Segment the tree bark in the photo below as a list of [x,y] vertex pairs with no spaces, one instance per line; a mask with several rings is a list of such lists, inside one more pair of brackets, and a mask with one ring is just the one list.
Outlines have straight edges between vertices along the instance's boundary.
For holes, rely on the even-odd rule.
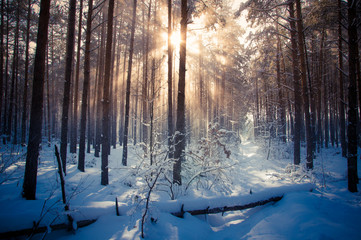
[[343,157],[347,157],[347,147],[346,140],[345,121],[345,106],[344,91],[343,70],[344,70],[343,63],[343,55],[342,50],[343,52],[342,39],[342,27],[341,23],[342,17],[341,4],[341,0],[338,0],[338,18],[339,22],[338,29],[338,47],[339,75],[339,105],[340,129],[340,138],[342,151],[342,155]]
[[186,145],[186,131],[185,126],[186,122],[185,115],[185,92],[186,70],[186,50],[187,28],[187,16],[188,11],[187,0],[181,0],[181,28],[180,32],[181,36],[180,49],[179,76],[178,89],[177,112],[176,130],[175,141],[175,150],[174,155],[175,161],[173,168],[173,183],[180,185],[182,184],[181,173],[181,163],[184,159],[184,153]]
[[109,137],[110,117],[110,98],[109,100],[110,92],[110,80],[112,52],[113,28],[114,3],[114,0],[109,0],[108,13],[107,30],[107,34],[105,62],[104,84],[103,87],[103,107],[102,130],[102,142],[101,165],[101,185],[108,185],[109,182],[108,177],[108,160],[110,141]]
[[[281,69],[280,64],[281,48],[281,44],[279,35],[277,35],[277,52],[276,61],[277,81],[278,92],[279,112],[279,117],[280,121],[279,124],[279,134],[281,135],[280,140],[281,138],[282,142],[286,142],[286,114],[284,100],[282,88],[282,84]],[[277,29],[278,32],[278,23],[276,27]]]
[[62,161],[63,170],[66,175],[66,167],[67,149],[68,127],[69,104],[70,100],[70,94],[71,80],[73,57],[74,49],[75,27],[76,4],[76,0],[70,0],[69,5],[68,25],[67,42],[66,56],[65,73],[65,77],[63,99],[62,121],[61,130],[61,140],[60,153]]
[[309,108],[310,104],[309,103],[309,90],[307,84],[306,60],[305,55],[305,49],[304,34],[303,21],[301,9],[301,5],[300,0],[296,0],[297,16],[297,22],[298,42],[300,62],[301,71],[302,89],[303,97],[303,101],[305,120],[306,139],[307,145],[307,155],[306,164],[308,169],[313,169],[313,136],[311,126],[311,116]]
[[295,121],[294,132],[294,164],[299,166],[300,162],[300,147],[301,125],[302,118],[301,101],[301,97],[300,92],[301,88],[300,83],[300,77],[298,67],[299,67],[297,47],[296,36],[296,25],[294,19],[295,19],[294,10],[294,2],[291,1],[289,4],[289,9],[290,19],[289,17],[290,25],[291,43],[293,72],[294,90]]
[[75,74],[74,96],[73,115],[72,122],[71,127],[72,125],[70,144],[70,152],[72,153],[76,153],[76,149],[78,134],[78,95],[80,67],[80,54],[81,48],[82,26],[82,22],[83,4],[83,0],[80,0],[79,13],[78,33],[77,42],[77,56]]
[[172,81],[173,53],[173,48],[171,39],[172,35],[172,0],[168,0],[168,120],[168,145],[169,151],[168,156],[171,160],[173,157],[173,134],[174,130],[173,123],[173,114],[172,89],[172,85],[173,79]]
[[[8,111],[7,113],[8,107],[8,82],[9,78],[8,73],[8,69],[9,63],[8,65],[9,59],[9,35],[10,34],[6,34],[5,54],[6,59],[5,60],[5,69],[4,73],[5,79],[4,87],[5,85],[4,94],[4,105],[3,124],[3,133],[4,135],[3,140],[3,144],[6,144],[7,142],[6,134],[7,128],[7,121]],[[6,24],[6,32],[8,33],[9,31],[9,17],[7,17]],[[6,1],[6,5],[7,9],[9,7],[9,3],[7,2]]]
[[15,87],[17,78],[17,70],[18,48],[19,28],[19,15],[20,7],[21,6],[17,5],[16,16],[16,22],[14,39],[13,50],[12,68],[11,85],[10,91],[9,106],[9,111],[7,115],[8,119],[7,120],[7,129],[6,133],[7,137],[7,141],[10,142],[11,140],[12,130],[16,128],[16,126],[13,127],[13,117],[14,113],[13,112],[16,105]]
[[150,106],[149,105],[150,117],[150,132],[149,143],[150,161],[150,165],[153,165],[153,161],[154,145],[154,103],[156,95],[155,94],[155,60],[153,57],[152,61],[151,74],[151,83],[150,81],[151,87]]
[[83,172],[85,171],[85,142],[86,124],[87,120],[88,100],[88,95],[90,79],[90,55],[91,33],[92,23],[93,1],[89,0],[88,5],[87,23],[86,34],[85,46],[84,67],[84,74],[83,89],[82,98],[81,113],[80,130],[79,153],[78,165],[78,169]]
[[317,70],[317,82],[318,80],[317,88],[318,94],[317,92],[318,97],[317,106],[318,104],[317,121],[317,133],[318,149],[319,149],[324,146],[323,145],[323,139],[322,116],[322,87],[323,81],[324,61],[324,42],[325,34],[324,30],[322,30],[321,35],[320,49],[319,54],[319,58],[318,62],[319,62]]
[[122,80],[121,81],[120,94],[121,98],[120,103],[120,108],[119,131],[119,143],[122,147],[123,146],[124,130],[124,119],[125,97],[125,85],[126,79],[125,81],[125,76],[126,70],[125,72],[126,67],[127,51],[125,45],[124,49],[123,68]]
[[[3,86],[4,84],[4,40],[4,13],[5,15],[4,6],[4,1],[6,0],[1,0],[1,16],[0,35],[0,121],[2,118],[2,109],[4,90]],[[4,133],[3,132],[3,129],[0,123],[0,134]]]
[[356,9],[356,1],[348,1],[348,47],[349,53],[348,57],[349,71],[348,101],[349,102],[348,117],[348,127],[347,131],[348,139],[348,157],[347,161],[348,177],[348,190],[351,192],[357,192],[358,175],[357,172],[357,126],[358,122],[357,105],[356,78],[356,58],[358,58],[356,48],[358,47],[357,42],[357,32]]
[[145,56],[144,75],[143,85],[142,89],[143,107],[143,123],[142,130],[143,128],[142,135],[142,140],[145,145],[148,143],[148,125],[147,127],[148,121],[148,72],[149,52],[150,31],[150,24],[151,12],[152,0],[150,0],[149,3],[148,9],[147,24],[145,48]]
[[[27,100],[28,96],[28,82],[29,76],[28,78],[29,68],[29,50],[30,36],[30,32],[31,12],[32,12],[31,5],[31,0],[29,0],[28,3],[28,7],[27,12],[28,10],[27,18],[26,33],[25,54],[25,64],[24,83],[23,104],[22,114],[21,127],[21,144],[25,146],[26,140],[26,126],[28,102]],[[0,97],[1,98],[2,98],[2,91],[0,91],[1,96]],[[2,88],[2,83],[0,83],[1,87],[0,88]],[[0,106],[2,106],[1,103],[1,99],[0,101]],[[1,62],[3,61],[1,55]],[[1,112],[0,114],[0,120],[1,118]],[[2,80],[2,75],[1,77],[1,82]],[[2,70],[2,65],[1,68]]]
[[125,114],[124,134],[123,141],[123,149],[122,164],[127,167],[127,157],[128,153],[127,149],[128,137],[129,119],[130,101],[130,88],[131,84],[132,64],[134,48],[134,38],[135,32],[136,18],[136,14],[137,0],[133,0],[133,11],[132,24],[129,51],[128,73],[127,78],[126,93]]
[[38,25],[37,44],[35,56],[34,67],[33,88],[32,103],[30,117],[30,122],[28,146],[23,187],[23,196],[28,200],[34,200],[36,192],[36,185],[39,149],[41,141],[42,120],[43,114],[43,94],[44,84],[45,62],[45,51],[47,43],[48,35],[49,12],[50,4],[50,0],[41,0],[40,7],[39,21]]
[[[96,105],[96,110],[94,110],[95,117],[96,119],[95,140],[95,147],[94,154],[95,158],[100,156],[102,125],[101,117],[103,113],[102,112],[102,98],[103,100],[102,91],[103,87],[104,59],[104,52],[105,32],[105,28],[103,23],[100,35],[101,33],[100,39],[101,37],[100,47],[98,55],[98,67],[97,84],[95,90],[96,92],[97,90]],[[103,18],[104,20],[104,15]]]
[[[114,39],[115,41],[114,46],[117,47],[116,60],[116,67],[113,83],[114,88],[113,105],[112,131],[112,141],[113,149],[117,148],[116,147],[117,141],[117,127],[118,107],[118,96],[119,78],[119,72],[121,63],[120,62],[120,58],[122,49],[121,44],[121,34],[118,35],[118,39],[116,36],[117,36],[116,32],[117,30],[115,26],[114,28]],[[123,12],[121,12],[120,19],[119,23],[121,28],[122,19],[122,16]]]

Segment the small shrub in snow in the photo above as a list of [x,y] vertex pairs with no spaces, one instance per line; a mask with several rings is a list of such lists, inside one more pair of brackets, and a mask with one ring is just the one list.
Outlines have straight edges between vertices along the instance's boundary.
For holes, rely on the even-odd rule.
[[305,164],[296,165],[292,164],[288,164],[285,168],[285,173],[288,174],[292,181],[297,182],[301,182],[306,179],[310,179],[311,180],[313,179],[312,172],[312,171],[307,170]]
[[231,171],[235,161],[231,158],[232,150],[236,147],[238,147],[241,142],[237,134],[234,132],[221,129],[218,123],[209,126],[209,138],[202,138],[195,147],[189,147],[187,153],[187,160],[184,165],[185,174],[187,179],[186,190],[194,183],[197,189],[202,188],[208,190],[212,189],[216,191],[229,192],[233,181],[228,177],[230,176],[229,171]]
[[67,163],[69,164],[76,165],[78,161],[77,160],[77,155],[76,153],[72,153],[71,152],[70,157],[67,158]]
[[97,160],[93,157],[94,158],[86,158],[85,161],[85,167],[88,168],[92,168],[96,166],[96,164]]

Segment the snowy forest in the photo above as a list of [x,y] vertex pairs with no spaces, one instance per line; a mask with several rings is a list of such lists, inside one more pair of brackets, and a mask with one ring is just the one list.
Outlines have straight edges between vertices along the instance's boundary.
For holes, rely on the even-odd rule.
[[0,239],[303,239],[361,239],[361,196],[360,192],[361,108],[361,0],[44,0],[0,0],[0,55]]

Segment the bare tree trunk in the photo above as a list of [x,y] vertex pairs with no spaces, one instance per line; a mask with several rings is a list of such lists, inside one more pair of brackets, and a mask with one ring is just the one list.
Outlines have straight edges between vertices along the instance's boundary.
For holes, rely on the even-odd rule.
[[154,111],[155,93],[155,60],[153,57],[152,61],[151,76],[151,83],[150,81],[151,86],[151,90],[150,107],[150,139],[149,137],[150,144],[149,142],[150,148],[150,165],[153,165],[153,160],[154,142],[153,130],[154,128]]
[[143,129],[142,133],[143,137],[143,143],[146,145],[148,141],[148,129],[147,125],[148,121],[148,71],[149,51],[150,31],[150,22],[151,12],[152,0],[149,1],[148,12],[147,25],[146,36],[145,57],[144,74],[144,78],[142,91],[143,103],[143,125],[142,129]]
[[[3,131],[4,135],[3,140],[3,144],[6,144],[7,142],[6,134],[7,130],[7,121],[8,111],[7,113],[8,107],[8,84],[9,76],[8,72],[9,60],[9,35],[10,34],[6,34],[5,57],[6,57],[5,64],[5,71],[4,73],[5,77],[5,81],[4,86],[5,84],[4,95],[4,105],[3,124]],[[7,17],[6,26],[6,32],[8,33],[9,31],[9,17]],[[6,5],[8,9],[9,7],[9,3],[7,0]]]
[[10,90],[9,107],[9,111],[7,115],[8,119],[7,120],[7,129],[6,133],[7,137],[7,141],[10,142],[13,128],[13,115],[14,115],[13,111],[15,107],[16,103],[15,89],[15,85],[17,77],[16,71],[17,67],[18,49],[19,28],[19,11],[20,6],[18,4],[16,12],[16,23],[14,40],[13,49],[12,69],[11,86]]
[[[329,84],[327,80],[328,78],[327,76],[323,76],[324,95],[324,134],[325,148],[328,148],[329,138],[329,120],[328,115],[329,117],[328,110],[328,89],[328,84]],[[325,72],[329,69],[326,69],[327,64],[325,64]]]
[[[4,81],[4,13],[5,15],[4,6],[4,1],[6,0],[1,0],[1,13],[0,11],[1,16],[0,35],[0,121],[2,118],[2,109],[3,103],[4,87],[3,89]],[[0,133],[2,136],[3,129],[0,123]]]
[[[18,143],[17,128],[18,130],[18,107],[20,104],[21,103],[17,100],[19,99],[18,94],[14,94],[14,98],[13,99],[14,103],[14,107],[13,126],[13,137],[12,144],[17,145]],[[17,93],[18,91],[18,72],[19,66],[18,68],[19,56],[19,41],[17,37],[17,42],[16,44],[18,45],[17,50],[15,65],[15,79],[14,77],[15,84],[14,89],[14,93]]]
[[290,27],[292,55],[293,74],[294,88],[295,121],[294,132],[294,164],[299,166],[300,160],[300,146],[301,124],[302,118],[301,101],[301,97],[300,92],[301,88],[300,83],[300,77],[298,68],[299,66],[297,49],[296,34],[296,25],[294,19],[295,19],[294,12],[294,2],[289,2],[289,11],[290,17],[289,19],[290,23]]
[[173,71],[172,73],[173,61],[173,48],[171,39],[172,33],[172,0],[168,0],[168,53],[168,123],[168,145],[169,151],[168,156],[170,159],[173,158],[173,135],[174,131],[173,120],[173,106],[172,97],[173,99],[172,92],[172,85],[173,81],[172,77]]
[[341,142],[342,154],[343,157],[347,157],[347,146],[346,140],[345,119],[345,105],[344,92],[343,71],[344,70],[343,63],[343,55],[342,50],[343,52],[342,41],[342,27],[341,22],[342,18],[341,5],[341,0],[338,0],[338,12],[339,10],[338,17],[339,22],[338,29],[338,49],[339,73],[339,107],[340,111],[339,115],[340,119],[340,138]]
[[108,12],[107,33],[105,64],[104,82],[103,89],[103,108],[102,131],[102,142],[101,165],[101,185],[108,185],[109,182],[108,177],[108,160],[110,141],[109,137],[110,117],[110,98],[109,100],[110,92],[110,83],[112,52],[113,28],[114,3],[114,0],[109,0]]
[[93,135],[93,131],[94,129],[92,125],[93,121],[91,111],[91,100],[90,102],[91,96],[91,90],[89,85],[88,94],[89,95],[88,98],[87,115],[88,116],[87,119],[88,124],[87,129],[87,153],[90,153],[91,151],[91,146],[93,143],[94,139]]
[[317,88],[318,94],[317,92],[318,97],[317,106],[318,104],[317,122],[317,126],[318,124],[317,131],[318,146],[319,150],[323,145],[324,140],[323,136],[322,119],[322,86],[323,82],[324,66],[324,42],[325,34],[324,30],[322,30],[321,35],[319,58],[318,63],[319,61],[317,72],[317,78],[318,84]]
[[82,26],[82,22],[83,4],[83,0],[80,0],[79,13],[78,33],[77,42],[77,55],[75,75],[74,95],[73,116],[72,121],[71,128],[70,151],[72,153],[76,153],[76,147],[78,135],[77,133],[78,131],[78,92],[79,84],[80,62],[80,52],[81,48]]
[[[85,46],[84,67],[84,74],[83,89],[82,98],[81,113],[80,130],[79,153],[78,165],[78,169],[83,172],[85,171],[85,137],[86,127],[87,115],[87,111],[90,106],[88,106],[88,96],[90,77],[90,53],[91,35],[92,21],[93,1],[89,0],[88,5],[87,23],[86,34]],[[90,120],[90,116],[88,113],[88,117]],[[88,127],[88,131],[90,130]]]
[[348,115],[348,127],[347,131],[348,139],[348,158],[347,162],[348,172],[348,190],[351,192],[357,192],[358,175],[357,172],[357,126],[358,122],[357,105],[356,78],[356,73],[357,69],[356,64],[357,63],[356,58],[358,58],[356,48],[358,47],[357,42],[358,37],[357,36],[356,5],[356,1],[348,1],[348,46],[349,54],[348,58],[349,68],[349,76],[348,99],[349,104]]
[[309,107],[310,106],[309,101],[309,90],[307,84],[306,60],[305,57],[305,46],[303,29],[304,30],[303,26],[303,22],[301,10],[301,5],[300,0],[296,0],[297,16],[297,22],[298,42],[299,52],[301,71],[301,75],[303,94],[303,102],[305,118],[306,141],[307,143],[307,160],[306,162],[308,170],[313,168],[313,136],[311,126],[311,117]]
[[51,144],[51,126],[50,109],[51,111],[50,102],[50,93],[49,80],[50,82],[49,75],[49,63],[48,50],[47,48],[46,66],[46,78],[47,102],[47,114],[48,122],[47,126],[48,140],[48,144],[49,148]]
[[[282,88],[282,82],[280,62],[281,48],[281,44],[279,35],[277,35],[277,52],[276,61],[277,81],[278,91],[279,111],[279,120],[280,118],[279,126],[279,130],[281,137],[279,138],[283,141],[281,142],[286,142],[286,117],[284,100]],[[278,24],[277,26],[277,32],[278,30]]]
[[[116,28],[114,28],[115,30],[114,39],[119,43],[113,43],[115,44],[117,48],[116,61],[116,67],[113,83],[115,90],[114,88],[113,107],[113,112],[112,133],[112,141],[113,149],[117,148],[116,147],[117,139],[117,127],[118,107],[118,98],[119,78],[120,64],[121,66],[120,59],[122,49],[121,44],[121,35],[120,33],[117,40],[116,35]],[[120,16],[120,26],[121,28],[122,18],[123,11]]]
[[[30,35],[30,31],[31,11],[32,11],[31,6],[31,0],[29,0],[28,3],[28,8],[26,33],[25,54],[25,66],[24,83],[23,104],[22,114],[21,127],[21,144],[24,146],[26,142],[26,127],[28,100],[27,102],[28,94],[28,82],[29,76],[28,78],[29,68],[29,49]],[[2,81],[0,84],[0,88],[2,88]],[[1,96],[0,97],[1,99],[2,97],[2,91],[0,91]],[[1,77],[1,82],[3,77],[1,72]],[[1,100],[0,98],[0,109],[1,107]],[[0,120],[1,118],[1,109],[0,111]],[[3,61],[1,55],[1,62]],[[2,71],[2,65],[1,67],[1,71]],[[2,36],[1,39],[2,41]],[[1,45],[2,47],[2,42]]]
[[69,5],[68,25],[67,42],[66,56],[65,75],[64,89],[63,100],[62,123],[61,130],[61,141],[60,152],[63,166],[63,170],[66,175],[66,166],[67,148],[68,126],[69,105],[70,97],[71,76],[72,72],[72,68],[74,48],[75,28],[76,3],[76,0],[70,0]]
[[41,141],[42,118],[43,114],[43,108],[38,106],[43,106],[43,92],[44,84],[45,62],[45,50],[47,45],[49,16],[50,0],[41,0],[38,28],[37,43],[34,66],[33,89],[30,123],[28,147],[26,161],[23,189],[23,197],[29,200],[34,200],[36,192],[36,185],[39,149]]
[[[110,106],[109,115],[109,146],[108,153],[110,156],[112,144],[115,149],[116,147],[116,129],[115,127],[115,131],[113,131],[114,127],[114,121],[116,126],[116,117],[117,117],[114,113],[114,103],[117,100],[114,89],[114,71],[116,52],[117,38],[116,28],[117,30],[117,16],[115,16],[113,20],[113,33],[112,48],[111,52],[112,52],[110,67],[110,81],[109,86],[110,84],[109,92],[110,90],[109,97],[109,102]],[[118,4],[113,7],[117,8]]]
[[137,131],[138,113],[138,103],[139,95],[138,93],[140,78],[139,79],[140,74],[140,58],[139,56],[139,60],[137,64],[138,64],[137,69],[137,77],[136,86],[136,90],[134,98],[135,103],[133,104],[135,105],[134,110],[134,116],[133,133],[133,145],[136,145],[137,143]]
[[[335,140],[335,136],[334,131],[335,130],[334,123],[334,107],[333,109],[334,103],[334,95],[335,91],[334,82],[332,82],[334,81],[330,82],[330,86],[331,90],[330,93],[329,106],[330,112],[329,116],[330,120],[330,139],[332,147],[334,147]],[[334,71],[333,69],[330,71]]]
[[187,0],[181,0],[181,28],[180,32],[181,36],[180,51],[179,75],[178,90],[177,113],[176,131],[177,133],[175,137],[175,148],[174,157],[176,161],[173,167],[173,182],[179,185],[183,184],[182,183],[181,174],[181,163],[184,159],[184,153],[186,145],[186,130],[185,126],[186,122],[185,115],[185,92],[186,70],[186,50],[187,28],[187,20],[188,22],[187,13],[188,11]]
[[133,0],[133,12],[132,23],[131,34],[129,52],[128,72],[127,81],[126,91],[125,120],[124,129],[123,146],[123,150],[122,163],[125,167],[127,164],[127,159],[128,151],[127,147],[128,139],[129,116],[130,102],[130,87],[131,83],[132,65],[134,46],[134,39],[136,20],[136,14],[137,0]]
[[123,67],[122,82],[121,80],[120,94],[121,98],[120,105],[120,110],[119,129],[119,141],[121,146],[123,145],[124,131],[124,114],[125,100],[124,95],[125,87],[125,74],[127,54],[126,46],[125,45],[124,50]]
[[104,58],[104,46],[105,38],[104,40],[105,32],[105,28],[103,23],[101,31],[101,39],[100,48],[98,56],[99,65],[98,68],[98,83],[96,87],[97,94],[96,101],[96,119],[95,140],[95,149],[94,154],[95,158],[100,156],[100,151],[102,127],[101,119],[102,113],[102,98],[103,100],[102,91],[103,82]]
[[259,103],[258,86],[258,78],[256,78],[255,81],[255,99],[256,103],[255,101],[256,107],[256,118],[254,122],[254,137],[257,138],[258,138],[259,134]]

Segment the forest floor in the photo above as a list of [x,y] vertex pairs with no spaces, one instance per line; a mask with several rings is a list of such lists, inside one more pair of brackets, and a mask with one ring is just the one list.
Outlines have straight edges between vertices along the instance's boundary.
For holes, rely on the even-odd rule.
[[[265,144],[244,141],[237,149],[233,149],[231,157],[234,164],[229,168],[222,169],[222,177],[219,185],[209,185],[209,182],[193,181],[188,189],[173,189],[177,199],[196,203],[197,199],[224,199],[228,196],[245,196],[258,193],[277,187],[298,185],[304,183],[313,183],[313,192],[306,191],[288,192],[279,202],[271,203],[246,210],[195,216],[186,213],[183,218],[178,218],[165,211],[161,211],[154,205],[170,202],[170,191],[161,180],[152,193],[150,209],[144,230],[146,239],[303,239],[361,239],[361,193],[351,193],[347,191],[346,159],[341,157],[340,148],[321,149],[316,158],[314,170],[308,173],[302,164],[297,170],[292,165],[292,146],[286,144],[269,147]],[[144,199],[149,189],[145,181],[146,172],[142,168],[144,159],[140,156],[138,147],[129,147],[128,167],[121,166],[122,148],[113,149],[109,158],[109,186],[100,186],[100,158],[96,158],[91,154],[86,155],[86,169],[84,173],[77,170],[76,156],[69,154],[65,188],[70,211],[65,213],[61,198],[60,183],[54,151],[54,146],[49,147],[44,144],[41,152],[38,173],[36,200],[26,201],[21,197],[26,149],[21,147],[1,146],[0,205],[0,233],[19,230],[33,227],[33,221],[38,222],[41,227],[66,221],[66,214],[72,215],[76,221],[87,219],[98,219],[95,223],[72,232],[66,230],[47,232],[45,239],[141,239],[140,225],[145,203]],[[115,215],[115,198],[119,200],[120,217]],[[43,233],[35,235],[32,239],[42,239]],[[150,222],[150,216],[156,220]],[[361,183],[357,188],[361,191]],[[357,166],[361,166],[360,159]]]

